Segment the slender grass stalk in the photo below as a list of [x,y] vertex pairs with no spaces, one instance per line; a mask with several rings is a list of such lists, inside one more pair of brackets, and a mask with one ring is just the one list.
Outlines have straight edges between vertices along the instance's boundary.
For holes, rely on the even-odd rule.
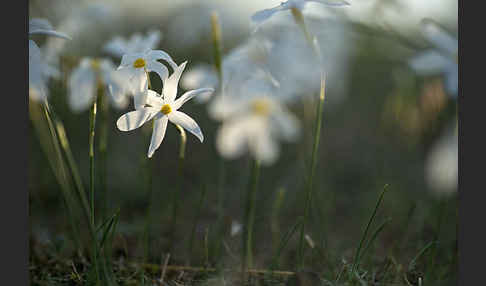
[[279,223],[278,219],[281,207],[284,200],[285,195],[286,191],[285,188],[280,188],[278,191],[273,205],[271,219],[271,229],[273,245],[273,246],[276,251],[276,247],[277,247],[280,234],[280,230]]
[[108,133],[109,114],[109,110],[108,99],[106,94],[101,94],[98,98],[98,103],[100,110],[100,123],[99,142],[98,146],[99,154],[99,176],[100,198],[102,205],[101,214],[102,212],[102,218],[105,219],[108,213],[108,199],[107,176],[107,155]]
[[370,218],[368,221],[367,225],[361,239],[353,260],[353,264],[351,270],[352,273],[355,272],[358,266],[362,247],[367,235],[369,229],[376,215],[376,213],[382,201],[385,194],[388,189],[388,185],[387,183],[384,187],[383,191],[381,193]]
[[175,231],[177,223],[179,194],[181,191],[183,180],[183,169],[185,156],[185,152],[187,137],[185,130],[180,126],[176,124],[176,128],[177,128],[180,134],[181,139],[178,158],[177,186],[173,194],[173,209],[171,229],[170,236],[171,234],[171,241],[170,248],[171,253],[174,247],[175,241]]
[[[213,255],[217,261],[218,260],[221,250],[224,226],[223,216],[224,218],[224,207],[225,195],[224,191],[225,177],[225,165],[224,158],[220,156],[218,164],[218,180],[217,184],[218,202],[218,213],[216,235],[214,251]],[[217,12],[213,11],[211,15],[211,33],[213,48],[213,55],[214,65],[218,78],[218,90],[222,96],[224,91],[222,90],[223,82],[222,59],[222,36],[220,20]]]
[[252,249],[253,243],[252,241],[253,237],[253,229],[255,213],[256,197],[256,192],[257,192],[260,169],[260,162],[256,159],[252,159],[251,174],[248,186],[248,192],[246,204],[245,217],[246,222],[244,226],[243,235],[243,249],[242,274],[246,273],[247,269],[253,267],[253,253]]
[[315,172],[317,161],[317,157],[320,140],[320,135],[322,119],[323,110],[325,99],[325,78],[322,72],[321,74],[321,87],[319,99],[319,103],[317,107],[316,119],[314,129],[314,140],[311,161],[311,166],[309,176],[307,181],[306,194],[306,198],[304,212],[304,220],[301,227],[299,242],[298,255],[298,269],[302,270],[304,263],[304,238],[306,223],[308,219],[311,203],[313,187],[313,180]]

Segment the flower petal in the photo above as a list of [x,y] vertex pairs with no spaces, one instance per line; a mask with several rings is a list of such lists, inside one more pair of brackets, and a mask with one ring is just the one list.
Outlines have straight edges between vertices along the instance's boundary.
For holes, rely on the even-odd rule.
[[148,156],[150,159],[153,155],[153,154],[159,147],[164,138],[166,131],[168,121],[168,117],[165,115],[163,115],[156,119],[155,118],[151,140],[150,146],[149,147]]
[[137,128],[141,126],[146,122],[154,117],[158,113],[159,109],[149,107],[145,107],[135,111],[129,112],[121,116],[117,121],[117,126],[119,130],[124,131],[129,131]]
[[201,94],[205,94],[214,92],[214,89],[212,88],[199,88],[201,89],[192,90],[185,93],[174,102],[173,107],[176,111],[177,110],[186,102],[191,99],[195,96]]
[[422,22],[423,28],[423,32],[427,39],[432,43],[438,48],[449,53],[453,56],[457,55],[458,49],[458,40],[453,37],[447,32],[432,21],[425,20]]
[[452,60],[443,55],[436,51],[430,50],[431,51],[426,51],[412,58],[409,62],[410,66],[420,74],[427,75],[443,72],[446,67],[452,62]]
[[146,104],[147,104],[155,108],[161,108],[164,103],[162,97],[156,92],[152,90],[147,90],[147,95]]
[[147,70],[156,72],[159,76],[163,83],[165,83],[165,82],[169,76],[169,72],[166,66],[159,62],[155,61],[151,61],[147,63]]
[[146,56],[146,58],[150,61],[156,61],[160,59],[164,60],[170,64],[173,69],[175,69],[178,67],[177,65],[170,56],[169,54],[161,50],[150,50]]
[[74,70],[71,75],[68,82],[68,88],[69,92],[68,103],[71,109],[76,112],[80,112],[85,110],[89,108],[93,101],[95,97],[96,93],[96,74],[88,67],[80,66]]
[[166,81],[163,90],[164,99],[166,103],[171,104],[173,103],[176,97],[179,80],[185,67],[187,63],[187,61],[186,61],[176,68],[172,74]]
[[263,165],[270,165],[274,163],[278,157],[279,153],[279,148],[277,144],[268,131],[264,129],[260,129],[258,133],[251,137],[249,143],[250,143],[250,147],[256,158],[256,159],[260,160]]
[[224,157],[229,159],[233,159],[238,157],[242,155],[247,149],[247,144],[246,146],[248,136],[247,131],[248,122],[248,118],[241,119],[237,118],[233,120],[225,121],[219,130],[216,136],[216,146],[219,153]]
[[446,72],[445,77],[445,86],[447,90],[450,94],[451,96],[456,97],[458,92],[458,69],[457,64],[455,67],[453,66]]
[[120,66],[117,68],[119,69],[122,67],[133,67],[133,63],[139,58],[143,58],[144,54],[142,53],[134,53],[132,54],[127,54],[123,55]]
[[275,132],[277,132],[284,140],[289,141],[294,141],[298,136],[300,132],[299,127],[299,122],[293,114],[282,108],[280,108],[280,111],[274,112],[272,115],[272,123],[274,124],[274,128],[276,128]]
[[168,114],[168,116],[170,121],[175,124],[179,125],[194,135],[203,143],[204,137],[200,128],[196,122],[190,117],[184,113],[179,111],[174,111]]
[[349,2],[345,1],[341,1],[323,0],[304,0],[307,2],[315,2],[323,4],[327,6],[339,7],[342,6],[349,6],[350,4]]
[[259,25],[260,24],[269,18],[275,13],[279,11],[285,10],[290,8],[290,6],[286,4],[287,2],[283,3],[282,3],[278,6],[271,8],[262,10],[255,13],[251,16],[251,21],[255,24]]

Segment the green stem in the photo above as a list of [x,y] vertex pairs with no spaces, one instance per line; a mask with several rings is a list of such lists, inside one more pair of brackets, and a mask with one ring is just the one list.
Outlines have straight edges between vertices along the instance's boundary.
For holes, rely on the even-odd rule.
[[[92,226],[96,226],[95,219],[95,167],[94,148],[95,128],[96,124],[97,102],[97,95],[93,103],[90,114],[90,121],[89,144],[89,153],[90,175],[90,208],[91,212],[90,217],[90,223]],[[99,282],[99,275],[97,258],[98,254],[98,249],[97,245],[96,232],[95,234],[93,242],[94,256],[93,254],[95,268],[96,270],[96,274],[97,282]]]
[[248,189],[248,193],[246,205],[245,217],[246,223],[244,227],[244,231],[243,252],[243,273],[246,273],[246,269],[253,267],[252,262],[253,262],[252,247],[253,230],[255,213],[256,195],[258,184],[259,176],[260,164],[259,160],[254,159],[252,163],[251,174]]
[[107,154],[108,134],[109,112],[108,98],[105,94],[101,94],[98,98],[98,102],[101,113],[100,122],[99,143],[98,147],[99,151],[99,168],[100,194],[100,199],[103,205],[102,212],[102,217],[104,221],[108,215],[108,204],[107,171]]
[[319,99],[319,103],[317,107],[316,117],[314,129],[314,141],[312,153],[310,173],[307,182],[307,187],[303,221],[301,229],[299,238],[298,259],[298,268],[302,270],[304,263],[304,238],[306,223],[308,219],[312,196],[313,188],[313,180],[315,172],[317,161],[318,150],[320,141],[320,135],[322,120],[323,109],[325,98],[325,77],[323,73],[321,73],[321,87]]

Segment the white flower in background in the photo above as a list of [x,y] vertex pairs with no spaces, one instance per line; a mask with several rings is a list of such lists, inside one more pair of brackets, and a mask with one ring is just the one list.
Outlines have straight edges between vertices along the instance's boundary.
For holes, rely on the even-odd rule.
[[458,135],[454,132],[449,132],[449,134],[443,135],[433,146],[426,158],[425,165],[425,179],[430,188],[438,195],[447,195],[451,194],[457,190],[458,178]]
[[[184,75],[181,79],[181,87],[186,90],[190,90],[200,86],[204,86],[211,87],[215,89],[218,87],[219,82],[218,77],[215,70],[211,65],[202,63],[197,65],[184,74]],[[195,98],[196,101],[200,103],[208,101],[214,93],[205,93],[207,94],[202,94]]]
[[271,17],[275,13],[281,11],[290,10],[294,8],[299,10],[303,10],[305,5],[309,2],[314,2],[323,4],[327,6],[332,6],[337,7],[351,5],[347,2],[338,0],[336,1],[328,0],[289,0],[280,4],[280,5],[273,8],[265,9],[257,12],[253,14],[251,18],[252,22],[256,25],[256,30],[260,24]]
[[[56,77],[59,75],[59,71],[53,67],[47,64],[43,57],[40,49],[34,41],[29,39],[29,97],[37,101],[46,99],[48,94],[47,91],[47,82],[50,77]],[[66,39],[70,39],[70,37],[62,33],[55,31],[48,21],[45,19],[40,19],[36,18],[29,21],[29,36],[38,35],[46,35]]]
[[157,30],[150,30],[145,37],[142,34],[138,33],[133,34],[128,40],[123,38],[124,37],[117,36],[111,39],[108,43],[104,45],[103,50],[107,53],[116,57],[121,57],[125,54],[140,53],[144,52],[147,50],[152,50],[156,48],[160,41],[161,37],[161,32]]
[[423,33],[426,38],[435,48],[423,52],[412,58],[409,63],[412,68],[418,73],[422,75],[426,75],[443,74],[445,77],[445,85],[446,89],[452,96],[456,97],[458,90],[458,40],[445,31],[437,25],[430,21],[422,21]]
[[241,233],[243,229],[243,225],[239,222],[236,220],[232,220],[231,225],[230,235],[233,236],[235,236]]
[[146,91],[148,94],[146,104],[149,105],[123,115],[117,121],[117,126],[120,131],[129,131],[138,128],[148,121],[154,118],[153,131],[150,146],[148,152],[148,157],[151,158],[153,154],[159,147],[164,138],[168,121],[169,121],[182,127],[194,135],[203,143],[204,138],[201,130],[197,123],[190,117],[184,113],[178,110],[184,103],[199,94],[213,91],[213,88],[203,88],[186,92],[175,101],[179,80],[187,62],[184,62],[174,70],[173,74],[167,79],[161,95],[151,90]]
[[125,54],[122,58],[121,63],[117,70],[122,72],[126,75],[132,90],[137,91],[134,95],[134,104],[136,109],[142,108],[145,105],[146,101],[148,85],[147,77],[147,73],[152,71],[157,73],[165,86],[169,73],[168,68],[157,60],[162,59],[169,63],[174,70],[178,69],[177,65],[167,53],[161,50],[148,50],[142,53]]
[[97,59],[85,57],[80,62],[79,66],[74,69],[68,82],[68,88],[69,92],[68,103],[70,107],[73,111],[80,112],[86,110],[92,105],[96,95],[99,83],[106,89],[105,92],[110,91],[110,100],[113,106],[120,109],[127,107],[129,102],[126,94],[135,93],[126,82],[126,79],[121,72],[117,72],[113,63],[108,59]]
[[223,121],[222,125],[218,131],[216,145],[219,152],[225,157],[229,159],[233,159],[242,155],[248,151],[258,160],[265,165],[269,165],[275,162],[279,154],[279,147],[276,140],[293,141],[297,138],[299,131],[299,124],[297,119],[277,100],[273,97],[265,95],[245,96],[247,97],[219,96],[214,99],[210,107],[210,114],[215,118]]

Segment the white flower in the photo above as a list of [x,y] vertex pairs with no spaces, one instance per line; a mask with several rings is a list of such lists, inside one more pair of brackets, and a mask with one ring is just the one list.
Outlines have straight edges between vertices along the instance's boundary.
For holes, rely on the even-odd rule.
[[179,80],[187,62],[183,62],[180,66],[176,68],[172,75],[166,81],[163,88],[162,96],[151,90],[147,90],[148,95],[146,102],[148,106],[142,107],[139,109],[125,114],[117,120],[117,126],[120,131],[129,131],[137,128],[153,118],[155,118],[153,127],[153,131],[150,146],[148,152],[148,157],[151,158],[153,154],[159,147],[164,138],[168,121],[173,123],[179,125],[196,136],[202,143],[204,138],[201,130],[197,123],[190,117],[184,113],[178,110],[184,103],[199,94],[213,91],[213,88],[203,88],[186,92],[176,100],[177,90]]
[[231,159],[238,157],[248,151],[265,166],[275,162],[279,154],[279,147],[276,141],[280,139],[286,141],[294,141],[297,137],[299,133],[299,124],[296,118],[282,105],[275,98],[265,95],[246,96],[248,97],[220,96],[214,99],[210,107],[210,113],[214,118],[223,120],[222,126],[218,131],[216,144],[219,152],[226,158]]
[[[35,101],[47,99],[47,82],[50,77],[57,77],[59,73],[57,69],[47,64],[42,55],[41,51],[35,42],[29,39],[29,97]],[[55,31],[47,20],[38,18],[29,20],[29,36],[36,35],[47,35],[66,39],[70,39],[70,37],[62,33]]]
[[[204,86],[211,87],[215,89],[218,87],[219,81],[216,72],[213,67],[208,64],[199,64],[185,73],[181,80],[181,87],[186,90],[193,89],[200,86]],[[195,99],[199,103],[206,102],[210,99],[213,93],[205,93],[207,94],[202,94]]]
[[125,54],[140,53],[149,50],[155,49],[159,42],[161,37],[160,31],[156,30],[152,30],[147,32],[147,34],[144,38],[139,32],[134,34],[127,40],[119,36],[112,38],[102,49],[107,53],[117,57],[121,57]]
[[306,3],[311,2],[315,2],[323,4],[329,6],[334,6],[336,7],[350,5],[348,2],[339,0],[340,1],[316,0],[289,0],[282,3],[278,6],[269,9],[265,9],[257,12],[251,17],[252,22],[258,26],[260,24],[269,18],[275,13],[281,11],[290,10],[294,8],[301,10],[303,10]]
[[440,195],[442,194],[447,195],[451,194],[457,190],[458,176],[458,136],[453,132],[449,131],[449,134],[443,135],[433,146],[426,158],[425,165],[425,178],[428,185],[436,194]]
[[412,68],[422,75],[444,74],[445,78],[445,86],[450,95],[457,96],[458,86],[458,40],[453,37],[437,25],[430,21],[423,21],[423,32],[428,41],[434,46],[434,48],[423,52],[412,58],[409,63]]
[[96,59],[85,57],[81,61],[78,67],[74,69],[68,82],[68,86],[69,94],[68,103],[72,110],[79,112],[84,110],[90,107],[95,99],[98,86],[98,80],[100,80],[102,85],[110,92],[111,103],[117,108],[125,108],[128,104],[127,93],[133,93],[136,91],[130,90],[130,86],[126,84],[125,78],[121,72],[116,72],[114,64],[108,59]]
[[177,65],[167,53],[161,50],[148,50],[142,53],[136,53],[123,55],[120,66],[116,69],[125,72],[132,90],[136,90],[137,91],[134,97],[134,104],[136,109],[142,108],[146,102],[147,91],[148,87],[147,76],[148,72],[153,71],[157,73],[165,86],[167,80],[169,75],[169,71],[165,65],[157,61],[159,59],[165,60],[171,65],[174,70],[178,69]]

